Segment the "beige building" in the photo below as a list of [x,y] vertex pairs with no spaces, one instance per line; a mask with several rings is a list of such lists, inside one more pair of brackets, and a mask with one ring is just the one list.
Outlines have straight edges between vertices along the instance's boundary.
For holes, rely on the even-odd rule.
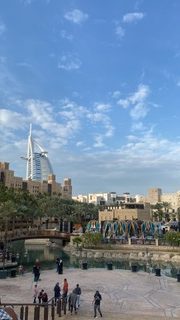
[[88,194],[88,203],[91,203],[97,205],[104,204],[108,204],[111,199],[110,193],[91,193],[93,194]]
[[88,203],[88,196],[86,195],[77,195],[79,196],[74,196],[71,198],[75,201],[77,201],[83,203]]
[[163,193],[161,189],[159,188],[152,188],[148,190],[148,194],[146,198],[146,201],[150,203],[151,205],[155,205],[157,203],[162,203],[164,202],[169,203],[169,208],[168,206],[167,210],[171,209],[172,212],[172,210],[177,211],[178,208],[180,208],[180,191],[175,192],[171,193]]
[[152,188],[148,190],[147,198],[146,201],[152,204],[156,204],[157,202],[161,202],[161,200],[162,190],[159,188]]
[[62,194],[63,198],[70,199],[68,198],[72,198],[72,187],[71,180],[70,178],[66,178],[65,177],[64,182],[62,186]]
[[2,182],[6,187],[10,188],[27,190],[28,191],[32,194],[45,193],[52,195],[58,195],[63,198],[70,199],[72,198],[72,190],[71,179],[67,178],[64,179],[63,185],[61,185],[61,183],[56,182],[56,175],[52,174],[48,176],[48,181],[42,181],[42,182],[34,180],[28,179],[30,180],[23,180],[23,178],[14,176],[14,171],[9,169],[9,163],[5,162],[0,162],[0,182]]
[[174,209],[176,212],[179,207],[180,209],[180,191],[178,191],[174,193],[163,193],[161,197],[161,202],[165,202],[169,203],[169,207],[170,209]]
[[101,211],[100,209],[99,214],[99,222],[105,221],[109,220],[112,221],[116,219],[119,220],[134,220],[136,219],[141,220],[148,221],[151,219],[150,212],[150,204],[146,203],[147,204],[135,204],[137,203],[131,204],[127,204],[127,203],[120,206],[112,207],[107,207],[105,210]]
[[20,177],[15,177],[14,175],[14,171],[9,169],[9,163],[7,162],[0,162],[0,182],[2,182],[7,188],[22,189],[23,183],[23,179]]

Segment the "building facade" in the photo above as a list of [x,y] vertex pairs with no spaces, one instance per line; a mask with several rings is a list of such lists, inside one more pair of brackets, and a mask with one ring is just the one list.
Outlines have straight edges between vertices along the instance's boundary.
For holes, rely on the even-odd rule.
[[29,179],[27,180],[23,180],[23,178],[14,176],[14,171],[9,169],[9,163],[7,162],[0,162],[0,182],[5,186],[8,188],[21,189],[28,191],[30,193],[35,195],[39,193],[45,193],[51,195],[51,196],[56,195],[66,199],[71,199],[72,197],[72,190],[71,179],[67,178],[64,179],[63,184],[56,182],[56,176],[53,174],[48,175],[47,180],[40,181],[36,180]]
[[27,152],[27,156],[22,158],[27,161],[26,172],[26,180],[30,180],[29,179],[37,181],[47,181],[50,174],[53,174],[53,170],[50,161],[48,157],[48,152],[44,150],[44,148],[37,142],[36,142],[32,136],[32,128],[30,124],[30,130],[28,140]]
[[159,202],[161,202],[162,190],[159,188],[151,188],[148,190],[147,199],[146,198],[147,202],[152,203],[150,204],[155,204]]
[[77,196],[72,196],[72,198],[75,202],[76,201],[83,203],[88,203],[88,196],[86,195],[81,195],[81,194]]
[[117,195],[117,193],[115,192],[108,192],[106,193],[90,193],[86,195],[83,195],[73,196],[73,199],[80,202],[84,202],[91,203],[97,205],[118,205],[122,203],[129,203],[136,202],[136,201],[135,197],[132,197],[129,193],[125,193],[122,195]]
[[120,206],[111,207],[111,206],[103,210],[99,210],[99,223],[103,222],[104,221],[125,220],[140,220],[147,221],[151,220],[150,205],[151,204],[129,204],[127,203]]
[[169,209],[172,209],[176,211],[177,211],[179,207],[180,209],[180,191],[178,191],[174,193],[163,193],[161,197],[161,202],[165,202],[169,203]]

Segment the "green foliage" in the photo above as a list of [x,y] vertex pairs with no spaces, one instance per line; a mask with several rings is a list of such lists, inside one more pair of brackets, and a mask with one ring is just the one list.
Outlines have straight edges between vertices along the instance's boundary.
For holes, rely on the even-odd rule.
[[180,232],[170,231],[171,232],[167,232],[165,235],[165,238],[166,242],[172,246],[180,246]]
[[21,218],[34,220],[36,218],[46,218],[53,217],[82,224],[84,226],[89,220],[98,218],[98,207],[93,204],[84,203],[80,203],[76,201],[69,199],[63,199],[56,195],[52,196],[52,197],[47,194],[43,194],[33,195],[26,191],[23,190],[7,189],[1,182],[0,187],[0,218],[4,219],[5,217],[10,219],[14,219]]
[[82,237],[78,237],[80,236],[76,237],[73,239],[73,244],[77,246],[78,248],[81,243],[82,245],[82,240],[83,242]]
[[170,208],[170,203],[166,202],[159,202],[154,205],[151,205],[151,207],[153,211],[153,217],[155,221],[163,221],[161,220],[169,221],[169,215],[170,215],[168,211]]
[[83,234],[83,244],[86,246],[96,246],[101,243],[102,238],[102,234],[98,232],[97,233],[95,232],[93,233],[87,232]]

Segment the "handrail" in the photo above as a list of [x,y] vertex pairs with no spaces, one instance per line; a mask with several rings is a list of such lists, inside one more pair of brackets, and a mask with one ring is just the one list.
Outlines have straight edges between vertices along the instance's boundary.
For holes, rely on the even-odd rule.
[[2,231],[0,233],[0,239],[3,241],[14,241],[20,239],[42,238],[55,238],[69,241],[72,234],[73,233],[67,232],[61,232],[56,230],[46,229],[42,229],[40,230],[36,229],[28,230],[24,228],[23,229],[7,231],[8,232]]
[[53,297],[49,299],[47,303],[35,303],[37,304],[31,303],[20,303],[2,302],[0,299],[0,306],[7,307],[5,306],[10,306],[13,308],[18,306],[20,307],[19,312],[19,316],[20,320],[28,320],[29,308],[32,307],[34,308],[34,320],[41,320],[40,309],[43,310],[43,319],[46,320],[54,320],[55,318],[55,312],[60,318],[62,315],[62,311],[64,315],[66,315],[67,305],[67,299],[61,298],[57,300],[57,303],[55,307],[54,297]]

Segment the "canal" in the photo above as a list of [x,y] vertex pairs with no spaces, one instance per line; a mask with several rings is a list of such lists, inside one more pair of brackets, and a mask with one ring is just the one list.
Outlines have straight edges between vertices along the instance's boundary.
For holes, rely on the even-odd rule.
[[[43,244],[28,244],[23,241],[19,241],[15,242],[12,242],[9,247],[10,252],[14,253],[17,259],[18,263],[23,265],[26,271],[32,271],[33,266],[37,258],[40,262],[42,270],[49,269],[56,269],[56,261],[57,257],[62,258],[63,262],[65,268],[81,268],[82,261],[75,257],[73,257],[64,252],[60,246],[49,244],[51,245]],[[155,272],[155,268],[161,268],[161,273],[171,277],[176,277],[177,273],[179,273],[180,266],[176,266],[170,263],[165,262],[156,264],[148,263],[141,261],[117,260],[119,261],[113,261],[113,268],[131,270],[131,266],[134,264],[138,265],[138,269],[147,272]],[[95,259],[87,259],[88,268],[107,268],[107,261],[102,261]]]

